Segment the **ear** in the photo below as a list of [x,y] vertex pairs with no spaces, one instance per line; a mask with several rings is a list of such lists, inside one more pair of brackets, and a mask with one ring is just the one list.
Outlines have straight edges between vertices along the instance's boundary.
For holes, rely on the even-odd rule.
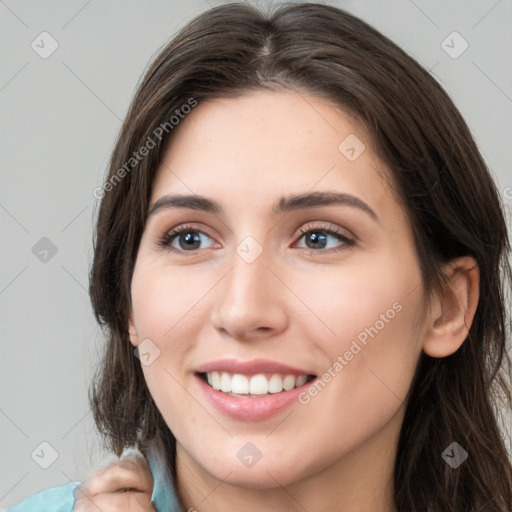
[[131,344],[135,347],[137,347],[139,343],[137,331],[134,323],[132,318],[133,314],[130,314],[128,321],[128,331],[130,339]]
[[446,284],[443,288],[442,295],[435,298],[432,304],[429,321],[423,347],[425,353],[432,357],[439,358],[449,356],[458,350],[466,338],[473,321],[479,298],[479,285],[480,275],[478,266],[474,258],[468,256],[455,259],[447,264],[443,271],[446,277]]

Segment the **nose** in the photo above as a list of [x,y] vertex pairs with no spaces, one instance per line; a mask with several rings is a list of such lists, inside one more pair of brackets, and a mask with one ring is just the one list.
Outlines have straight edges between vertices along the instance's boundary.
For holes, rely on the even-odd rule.
[[212,313],[212,322],[215,328],[225,336],[229,336],[240,341],[248,341],[272,337],[281,332],[286,328],[288,322],[285,305],[286,297],[286,288],[278,278],[269,257],[268,258],[265,249],[256,260],[249,262],[244,259],[235,251],[231,260],[232,264],[230,269],[216,288],[215,302]]

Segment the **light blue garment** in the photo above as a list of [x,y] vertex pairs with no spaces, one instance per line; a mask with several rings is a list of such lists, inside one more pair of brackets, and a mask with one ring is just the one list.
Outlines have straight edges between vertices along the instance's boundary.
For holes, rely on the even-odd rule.
[[[75,502],[74,492],[77,487],[83,483],[80,481],[76,481],[65,485],[49,488],[28,497],[21,502],[7,510],[7,512],[72,512]],[[157,512],[183,512],[176,496],[171,477],[165,467],[163,455],[156,445],[152,445],[147,454],[147,459],[154,483],[151,501]]]
[[74,498],[73,492],[81,483],[79,480],[65,485],[46,489],[36,494],[31,495],[15,506],[7,510],[7,512],[71,512],[73,508],[75,499]]
[[158,444],[154,441],[148,448],[146,456],[154,482],[153,492],[151,500],[157,512],[184,512],[180,505],[174,489],[172,478],[167,469],[164,458],[164,449],[162,445]]

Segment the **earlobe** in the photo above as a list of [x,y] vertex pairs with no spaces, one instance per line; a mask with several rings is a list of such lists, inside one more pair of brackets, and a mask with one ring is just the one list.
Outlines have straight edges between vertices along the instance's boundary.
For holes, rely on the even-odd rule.
[[479,298],[479,271],[478,266],[474,258],[468,256],[455,259],[447,264],[444,271],[446,278],[446,284],[443,288],[442,295],[437,297],[431,309],[431,314],[423,348],[427,355],[438,358],[449,356],[458,350],[466,338],[473,321]]
[[137,347],[139,342],[136,328],[131,315],[128,320],[128,331],[130,339],[131,344],[135,347]]

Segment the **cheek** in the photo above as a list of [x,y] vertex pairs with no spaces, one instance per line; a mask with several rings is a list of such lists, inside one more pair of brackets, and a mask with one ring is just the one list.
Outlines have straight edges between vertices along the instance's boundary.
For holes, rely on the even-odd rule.
[[163,263],[147,260],[142,264],[140,269],[136,268],[133,276],[131,290],[134,315],[140,337],[150,338],[163,350],[167,348],[163,343],[172,343],[174,339],[178,338],[186,323],[189,327],[191,317],[195,314],[194,310],[208,288],[208,278],[202,276],[200,271],[192,272],[184,272],[177,268],[171,268]]
[[183,380],[182,363],[193,348],[195,339],[204,322],[201,299],[211,286],[211,280],[200,271],[183,272],[175,268],[170,268],[164,264],[146,259],[143,265],[135,268],[131,289],[134,318],[137,329],[139,341],[150,340],[150,352],[157,354],[149,365],[141,364],[147,385],[154,400],[173,432],[180,435],[181,423],[177,420],[185,409],[190,412],[187,421],[199,425],[207,419],[194,415],[196,404],[191,395],[183,389]]
[[344,265],[329,268],[311,267],[310,271],[301,275],[290,275],[288,280],[292,282],[294,291],[308,307],[309,311],[304,327],[310,326],[312,339],[320,339],[327,352],[337,354],[344,348],[348,349],[351,341],[357,338],[362,342],[382,333],[390,333],[400,327],[407,329],[413,327],[414,314],[420,306],[418,302],[421,289],[421,281],[418,267],[414,260],[400,261],[394,256],[385,254],[379,258],[371,258],[365,255],[355,257]]
[[[418,314],[422,311],[422,289],[419,270],[414,259],[399,261],[395,258],[382,259],[369,266],[364,260],[350,268],[340,268],[329,274],[329,279],[322,279],[314,274],[301,281],[295,280],[295,291],[306,296],[310,310],[318,314],[316,318],[310,314],[301,326],[307,339],[314,340],[316,352],[325,372],[322,379],[336,395],[335,400],[342,399],[353,403],[354,408],[374,397],[388,396],[391,405],[399,399],[404,399],[408,391],[421,350],[422,335],[417,323]],[[310,282],[316,283],[316,292],[305,295]]]
[[[382,430],[387,424],[400,422],[400,413],[412,381],[421,346],[421,335],[416,327],[417,312],[421,305],[421,291],[419,287],[411,293],[407,277],[401,279],[382,276],[379,281],[367,274],[365,278],[349,279],[344,276],[330,283],[329,289],[332,293],[329,300],[322,299],[325,303],[323,319],[335,333],[328,337],[309,334],[326,361],[323,372],[315,383],[299,396],[301,424],[313,420],[315,425],[321,425],[321,434],[310,439],[305,433],[303,443],[307,442],[311,449],[324,457],[319,463],[326,464],[333,458],[338,458]],[[329,451],[326,452],[325,442],[329,439]]]

